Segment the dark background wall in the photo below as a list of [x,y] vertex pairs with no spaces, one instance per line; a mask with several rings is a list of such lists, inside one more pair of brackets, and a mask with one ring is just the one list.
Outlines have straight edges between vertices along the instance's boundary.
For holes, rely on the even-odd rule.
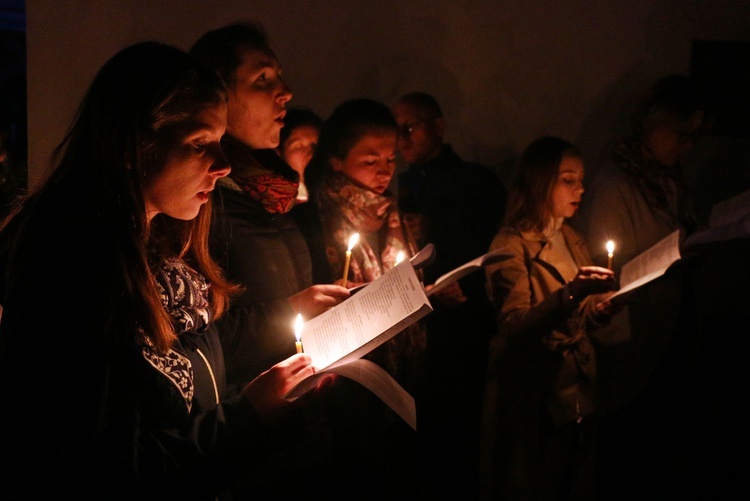
[[448,122],[448,139],[462,156],[495,168],[506,181],[519,153],[532,140],[543,134],[557,134],[580,145],[590,168],[594,168],[603,154],[624,131],[630,110],[649,84],[667,73],[690,71],[693,41],[750,41],[750,2],[743,0],[588,0],[462,1],[432,0],[330,1],[274,0],[27,0],[29,173],[32,184],[44,174],[49,154],[62,136],[93,74],[116,50],[141,39],[158,39],[186,49],[205,31],[240,19],[255,19],[264,24],[284,68],[286,78],[295,94],[289,106],[306,106],[325,116],[343,99],[365,96],[390,102],[403,92],[419,89],[433,93],[443,106]]
[[5,205],[18,191],[26,186],[27,164],[27,134],[26,61],[25,12],[23,0],[0,0],[0,216],[4,215]]

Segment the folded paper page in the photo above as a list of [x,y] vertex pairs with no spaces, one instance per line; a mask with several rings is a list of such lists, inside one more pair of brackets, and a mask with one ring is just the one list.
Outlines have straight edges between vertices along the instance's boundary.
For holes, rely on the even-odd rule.
[[427,292],[427,296],[431,296],[448,285],[482,268],[487,265],[501,261],[513,256],[507,252],[503,252],[498,249],[485,254],[474,259],[466,263],[443,275],[436,280],[434,286]]
[[328,373],[333,373],[356,381],[377,396],[397,414],[414,429],[416,429],[416,410],[414,398],[399,385],[386,371],[376,364],[366,359],[359,359],[342,365],[336,366],[307,378],[299,384],[287,395],[287,399],[292,400],[303,394],[314,386],[319,378]]

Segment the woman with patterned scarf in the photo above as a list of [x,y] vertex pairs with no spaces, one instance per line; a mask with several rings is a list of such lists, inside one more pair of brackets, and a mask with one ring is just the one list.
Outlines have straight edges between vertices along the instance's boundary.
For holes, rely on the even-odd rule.
[[[353,99],[340,104],[324,123],[318,143],[318,148],[306,175],[309,184],[311,204],[300,207],[298,213],[305,212],[306,221],[302,224],[310,247],[326,250],[313,265],[318,274],[326,273],[330,281],[342,284],[346,253],[351,235],[358,233],[360,238],[352,250],[346,285],[352,287],[373,281],[396,265],[400,254],[407,259],[417,252],[416,243],[402,222],[395,198],[388,189],[396,167],[396,156],[397,125],[390,111],[384,104],[368,99]],[[423,323],[417,323],[371,353],[370,357],[388,371],[409,391],[414,391],[419,377],[419,366],[426,340]],[[317,221],[310,215],[314,210]]]
[[[395,170],[396,122],[386,105],[367,99],[356,99],[341,104],[323,124],[316,152],[305,173],[311,200],[295,207],[292,212],[307,240],[313,262],[313,273],[323,283],[342,284],[346,253],[352,233],[360,233],[359,242],[352,250],[346,286],[351,287],[375,280],[394,266],[401,251],[406,259],[416,252],[414,241],[404,229],[395,200],[387,189]],[[417,435],[380,400],[363,398],[361,387],[350,387],[338,405],[358,408],[358,417],[352,419],[351,412],[344,413],[339,429],[349,429],[355,432],[350,440],[362,444],[355,448],[360,460],[372,465],[367,468],[356,467],[357,485],[368,484],[370,497],[389,496],[396,489],[401,497],[418,497],[420,486],[418,472],[420,462],[417,456]],[[415,398],[419,415],[422,371],[421,364],[425,343],[423,323],[417,322],[365,356],[382,367]],[[352,454],[347,452],[344,461],[351,462]]]
[[236,287],[226,281],[208,251],[208,231],[211,214],[210,193],[230,169],[219,145],[227,120],[227,91],[219,76],[180,50],[157,42],[142,42],[124,49],[107,62],[94,79],[65,138],[55,153],[56,169],[35,193],[20,201],[0,229],[0,257],[3,316],[0,333],[0,458],[5,466],[0,474],[0,496],[4,499],[217,499],[236,479],[258,467],[278,445],[268,441],[264,432],[281,412],[297,405],[282,399],[288,390],[313,371],[309,356],[297,354],[261,374],[232,399],[224,398],[224,359],[213,321],[222,315]]
[[688,232],[694,229],[695,223],[683,173],[682,161],[706,126],[707,102],[689,77],[673,75],[660,80],[654,87],[650,96],[644,100],[635,118],[633,133],[617,145],[609,162],[600,168],[586,195],[586,202],[576,225],[583,233],[590,246],[594,262],[604,265],[607,261],[605,242],[613,240],[617,248],[614,266],[616,272],[627,262],[679,228]]

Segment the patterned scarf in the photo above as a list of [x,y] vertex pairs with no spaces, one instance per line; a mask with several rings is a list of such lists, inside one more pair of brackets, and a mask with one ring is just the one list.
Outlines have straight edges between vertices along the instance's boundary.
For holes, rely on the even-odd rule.
[[299,183],[299,174],[283,161],[275,150],[254,150],[230,136],[226,135],[221,140],[222,148],[232,168],[229,178],[245,193],[263,205],[267,212],[274,214],[287,213],[295,205]]
[[188,266],[185,262],[178,258],[172,258],[164,261],[156,275],[157,288],[160,293],[162,303],[170,316],[176,333],[204,333],[211,321],[212,313],[208,298],[209,286],[204,277]]
[[365,238],[360,238],[358,245],[352,251],[348,280],[356,282],[371,282],[396,265],[398,251],[403,251],[406,257],[412,257],[416,251],[416,245],[413,239],[409,238],[401,221],[394,197],[386,194],[382,195],[353,183],[344,175],[338,172],[329,171],[324,174],[316,199],[322,222],[327,256],[334,278],[342,275],[349,238],[354,233],[377,233],[381,246],[380,256],[376,256],[375,252]]
[[[155,279],[162,303],[171,318],[175,331],[180,338],[180,343],[187,346],[191,344],[191,335],[203,335],[212,319],[212,312],[208,299],[209,286],[204,277],[191,268],[179,258],[172,258],[164,261],[156,273]],[[170,382],[173,389],[177,390],[190,413],[194,393],[193,372],[189,359],[177,351],[172,349],[164,356],[157,354],[146,337],[146,345],[141,348],[144,358]]]
[[688,228],[692,227],[695,220],[688,206],[685,185],[681,165],[665,166],[656,161],[648,152],[642,142],[634,139],[622,141],[613,151],[613,161],[628,174],[649,205],[667,218],[669,223],[678,223]]

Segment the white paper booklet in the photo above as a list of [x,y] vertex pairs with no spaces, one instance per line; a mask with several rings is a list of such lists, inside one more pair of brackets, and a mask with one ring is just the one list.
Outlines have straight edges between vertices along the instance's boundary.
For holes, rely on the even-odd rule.
[[304,352],[312,357],[313,365],[320,370],[358,359],[432,311],[432,307],[410,262],[405,260],[337,306],[306,322],[302,334],[302,341]]
[[620,275],[620,288],[612,297],[620,295],[635,289],[663,275],[670,266],[681,258],[680,251],[680,229],[675,231],[648,249],[631,260],[622,267]]
[[[410,261],[405,260],[340,304],[305,323],[301,336],[304,352],[310,356],[318,374],[332,372],[352,378],[371,390],[411,425],[416,426],[415,420],[410,417],[415,414],[413,398],[386,372],[378,366],[360,358],[385,342],[432,311],[432,307]],[[312,387],[316,378],[314,376],[303,381],[288,394],[287,398],[296,398]]]

